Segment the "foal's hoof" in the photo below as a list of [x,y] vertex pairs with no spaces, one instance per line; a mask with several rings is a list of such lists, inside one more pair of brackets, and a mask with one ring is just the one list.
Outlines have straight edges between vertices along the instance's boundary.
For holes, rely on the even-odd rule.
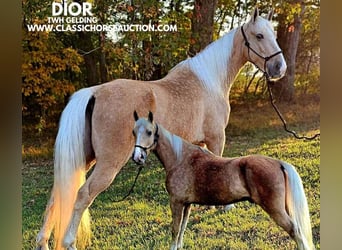
[[65,248],[68,250],[77,250],[77,248],[75,244],[72,244],[67,247]]
[[233,204],[228,204],[230,205],[226,205],[224,208],[225,211],[228,211],[234,208],[236,206]]

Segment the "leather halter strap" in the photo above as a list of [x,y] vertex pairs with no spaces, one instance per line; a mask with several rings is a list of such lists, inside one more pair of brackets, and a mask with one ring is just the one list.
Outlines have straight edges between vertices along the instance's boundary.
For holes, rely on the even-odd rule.
[[264,69],[260,69],[251,59],[250,62],[251,62],[265,74],[267,78],[269,77],[266,71],[266,65],[267,61],[268,61],[272,58],[282,53],[282,50],[279,51],[269,56],[265,57],[260,54],[255,50],[251,47],[246,35],[243,28],[243,24],[241,27],[241,31],[244,39],[245,45],[248,49],[248,55],[250,59],[250,50],[259,57],[263,59],[264,61]]

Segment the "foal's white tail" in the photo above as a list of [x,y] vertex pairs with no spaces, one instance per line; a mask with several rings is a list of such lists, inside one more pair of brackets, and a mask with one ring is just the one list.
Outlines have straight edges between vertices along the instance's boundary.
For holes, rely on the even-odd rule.
[[289,214],[292,219],[294,224],[294,228],[295,240],[297,243],[299,249],[308,250],[315,249],[313,244],[312,237],[312,233],[308,205],[303,186],[301,179],[299,175],[293,166],[285,162],[281,162],[281,164],[285,169],[288,176],[289,189],[287,191],[287,205],[289,212]]
[[[86,112],[86,108],[89,101],[93,94],[93,88],[85,88],[74,93],[64,110],[61,117],[59,128],[55,144],[54,169],[54,184],[52,194],[54,206],[53,219],[55,223],[54,238],[55,236],[55,246],[58,250],[62,248],[62,241],[71,218],[72,213],[78,190],[82,186],[85,181],[85,175],[86,159],[84,141],[85,136]],[[90,242],[90,217],[87,209],[83,215],[78,232],[78,245],[82,248]]]

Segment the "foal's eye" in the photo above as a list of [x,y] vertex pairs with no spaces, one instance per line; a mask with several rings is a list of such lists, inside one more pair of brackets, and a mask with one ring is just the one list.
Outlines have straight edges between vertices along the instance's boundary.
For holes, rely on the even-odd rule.
[[151,136],[152,135],[152,131],[148,130],[146,132],[148,136]]
[[259,33],[256,35],[257,40],[259,40],[259,41],[263,39],[264,38],[263,34]]

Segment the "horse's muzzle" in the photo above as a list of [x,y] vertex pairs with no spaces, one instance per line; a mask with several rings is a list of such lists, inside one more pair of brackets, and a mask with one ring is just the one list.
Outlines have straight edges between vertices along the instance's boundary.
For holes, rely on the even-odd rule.
[[274,81],[281,79],[284,76],[286,72],[287,67],[285,63],[279,60],[277,60],[273,63],[267,63],[267,73],[269,77],[269,80]]

